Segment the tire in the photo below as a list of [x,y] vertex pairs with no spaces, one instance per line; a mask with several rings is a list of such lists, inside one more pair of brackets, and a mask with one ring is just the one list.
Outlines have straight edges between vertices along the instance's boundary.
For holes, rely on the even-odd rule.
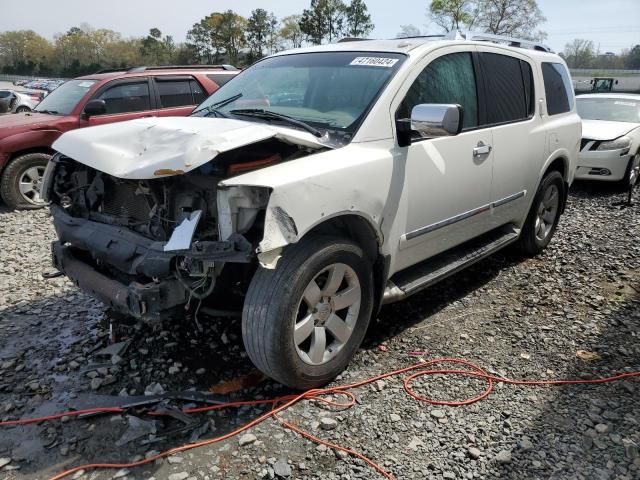
[[[6,205],[14,209],[35,209],[45,207],[45,202],[40,198],[39,191],[42,175],[51,155],[44,153],[32,153],[17,157],[10,161],[3,171],[0,181],[0,193]],[[29,182],[31,185],[31,189],[27,190]]]
[[548,173],[543,179],[537,191],[532,205],[522,230],[519,242],[520,249],[528,255],[533,256],[543,251],[551,241],[557,227],[563,206],[565,186],[563,176],[555,170]]
[[640,152],[637,152],[634,156],[630,158],[624,177],[619,183],[620,188],[624,190],[630,190],[636,187],[640,182]]
[[30,112],[31,110],[30,108],[25,106],[21,106],[16,109],[16,113],[23,113]]
[[[374,303],[372,266],[359,246],[348,240],[335,237],[312,236],[287,248],[278,262],[276,269],[259,268],[252,279],[245,301],[242,320],[242,336],[247,353],[256,367],[268,376],[289,387],[303,390],[325,385],[343,371],[362,342],[368,326]],[[333,296],[329,295],[333,290],[331,277],[342,279]],[[354,301],[342,310],[335,304],[336,300],[346,305],[349,297]],[[323,292],[333,300],[325,303]],[[356,292],[355,287],[359,287],[359,301]],[[338,316],[342,323],[337,322],[333,316]],[[312,281],[318,289],[312,288]],[[348,297],[344,293],[354,294]]]

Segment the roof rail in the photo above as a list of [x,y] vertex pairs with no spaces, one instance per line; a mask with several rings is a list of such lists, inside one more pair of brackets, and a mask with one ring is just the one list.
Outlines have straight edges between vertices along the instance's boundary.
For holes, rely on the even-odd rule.
[[367,41],[372,40],[368,38],[350,37],[345,37],[341,39],[336,43],[352,42],[361,41]]
[[227,64],[223,64],[219,65],[176,65],[154,66],[141,66],[130,68],[126,73],[138,73],[147,71],[158,70],[188,69],[190,70],[205,69],[213,69],[234,70],[232,71],[238,70],[235,66]]
[[444,38],[455,40],[483,41],[487,41],[495,43],[505,43],[512,47],[525,48],[552,53],[554,53],[550,47],[542,43],[530,40],[505,36],[492,34],[456,31],[451,31]]
[[433,38],[442,38],[446,36],[447,35],[441,34],[434,34],[432,35],[420,35],[410,36],[398,37],[394,38],[394,40],[398,40],[403,39],[401,40],[412,39]]
[[134,67],[126,67],[122,68],[114,68],[102,69],[93,73],[96,74],[112,73],[119,72],[124,72],[129,70]]

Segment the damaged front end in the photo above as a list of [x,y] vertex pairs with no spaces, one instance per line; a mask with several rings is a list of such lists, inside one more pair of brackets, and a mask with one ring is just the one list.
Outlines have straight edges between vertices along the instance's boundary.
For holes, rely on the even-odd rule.
[[270,193],[266,187],[217,187],[220,181],[235,175],[307,154],[307,149],[273,140],[237,149],[218,156],[215,160],[184,173],[159,171],[150,179],[117,178],[58,153],[50,163],[43,182],[43,193],[51,205],[51,211],[58,238],[52,245],[53,264],[79,287],[119,312],[145,320],[158,320],[192,302],[211,302],[218,298],[229,300],[229,295],[244,292],[257,265],[256,250],[263,236],[265,213]]

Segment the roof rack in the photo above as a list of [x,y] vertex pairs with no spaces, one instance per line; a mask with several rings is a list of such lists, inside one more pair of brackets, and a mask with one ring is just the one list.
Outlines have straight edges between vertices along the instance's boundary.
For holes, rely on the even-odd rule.
[[109,73],[122,72],[126,71],[132,68],[133,67],[126,67],[122,68],[116,68],[102,69],[96,72],[93,73],[95,74],[100,74]]
[[337,41],[337,43],[352,42],[363,41],[367,41],[372,40],[368,38],[350,37],[345,37]]
[[446,39],[456,40],[485,41],[496,43],[505,43],[512,47],[525,48],[552,53],[554,53],[550,47],[542,43],[524,39],[492,34],[468,32],[452,31],[445,36]]
[[220,65],[176,65],[154,66],[142,66],[134,67],[128,70],[127,69],[127,73],[137,73],[154,70],[162,70],[185,69],[193,70],[200,69],[213,69],[234,70],[232,71],[238,70],[235,66],[227,64],[222,64]]
[[397,37],[393,39],[395,40],[403,40],[412,39],[433,38],[443,38],[447,35],[443,34],[435,34],[431,35],[419,35],[411,36]]

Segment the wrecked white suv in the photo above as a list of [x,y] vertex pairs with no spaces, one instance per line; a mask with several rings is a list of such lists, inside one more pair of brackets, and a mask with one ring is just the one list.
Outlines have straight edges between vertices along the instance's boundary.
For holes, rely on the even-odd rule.
[[144,320],[183,316],[186,308],[227,309],[237,298],[242,309],[243,340],[250,358],[261,371],[292,388],[321,386],[343,370],[362,341],[369,322],[381,304],[402,299],[516,241],[530,255],[545,248],[553,236],[574,173],[582,129],[564,60],[534,44],[492,37],[450,39],[407,39],[351,42],[283,52],[259,61],[223,86],[188,118],[150,118],[77,130],[64,134],[53,146],[58,151],[45,173],[43,192],[48,199],[59,240],[52,245],[54,266],[79,286],[114,309]]

